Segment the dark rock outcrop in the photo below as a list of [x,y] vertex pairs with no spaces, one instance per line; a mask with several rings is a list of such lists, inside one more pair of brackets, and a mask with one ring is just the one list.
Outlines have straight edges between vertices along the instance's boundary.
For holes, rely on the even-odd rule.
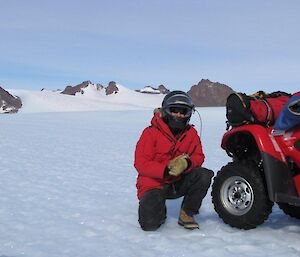
[[67,86],[61,93],[61,94],[74,95],[79,92],[81,92],[82,88],[86,88],[89,84],[92,84],[91,81],[87,80],[89,81],[85,81],[78,85],[74,86]]
[[106,95],[109,95],[118,93],[119,89],[116,84],[116,82],[112,81],[110,81],[108,87],[106,87]]
[[134,90],[137,92],[149,94],[166,94],[170,92],[171,91],[164,86],[165,85],[161,85],[157,88],[155,88],[151,86],[147,86],[140,90]]
[[16,113],[22,107],[22,103],[20,98],[12,95],[1,87],[0,88],[0,113]]
[[204,107],[221,106],[225,106],[226,104],[226,100],[229,95],[230,94],[234,92],[234,90],[228,86],[227,85],[216,82],[212,82],[206,79],[206,80],[202,79],[197,85],[192,86],[190,90],[187,92],[191,97],[196,107]]
[[170,92],[171,91],[164,86],[165,85],[160,85],[158,88],[158,90],[161,92],[159,93],[166,94]]

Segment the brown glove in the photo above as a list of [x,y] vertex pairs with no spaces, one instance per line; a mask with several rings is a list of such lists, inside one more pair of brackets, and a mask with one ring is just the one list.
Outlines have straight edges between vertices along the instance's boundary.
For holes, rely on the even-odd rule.
[[169,170],[169,175],[175,176],[179,176],[188,166],[188,162],[187,160],[188,156],[186,153],[175,158],[169,162],[168,167],[170,171]]

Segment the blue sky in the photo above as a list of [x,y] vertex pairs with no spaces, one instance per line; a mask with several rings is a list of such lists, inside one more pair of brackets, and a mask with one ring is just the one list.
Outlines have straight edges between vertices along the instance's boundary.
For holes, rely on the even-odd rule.
[[157,86],[163,83],[167,88],[187,90],[202,79],[207,79],[229,85],[235,90],[249,93],[259,90],[271,91],[282,90],[292,92],[299,91],[300,79],[300,1],[258,0],[247,1],[219,0],[106,0],[58,0],[47,1],[29,0],[0,0],[0,84],[7,88],[38,89],[44,88],[53,89],[62,89],[68,85],[75,85],[87,80],[105,85],[112,80],[132,89],[138,89],[148,85]]

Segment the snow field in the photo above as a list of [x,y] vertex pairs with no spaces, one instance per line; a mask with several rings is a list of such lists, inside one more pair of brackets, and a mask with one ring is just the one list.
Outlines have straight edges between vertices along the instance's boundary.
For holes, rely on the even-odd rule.
[[[137,220],[137,211],[138,205],[135,186],[136,172],[133,166],[133,162],[135,145],[143,129],[148,126],[152,115],[152,110],[138,111],[113,111],[54,113],[37,113],[10,115],[2,115],[0,121],[1,127],[0,160],[1,164],[0,197],[0,256],[17,257],[21,256],[32,257],[88,257],[117,256],[158,256],[162,257],[197,256],[242,256],[246,257],[265,256],[279,257],[283,256],[298,257],[300,253],[300,222],[285,215],[275,205],[271,216],[264,224],[253,230],[245,231],[232,228],[222,222],[214,212],[209,191],[204,201],[197,219],[200,225],[200,230],[188,231],[177,225],[177,220],[181,199],[167,202],[168,216],[166,223],[156,232],[145,232],[140,229]],[[225,130],[225,108],[199,108],[203,120],[202,141],[206,158],[204,166],[216,172],[230,160],[220,146],[220,141]],[[199,120],[195,114],[192,121],[199,130]]]

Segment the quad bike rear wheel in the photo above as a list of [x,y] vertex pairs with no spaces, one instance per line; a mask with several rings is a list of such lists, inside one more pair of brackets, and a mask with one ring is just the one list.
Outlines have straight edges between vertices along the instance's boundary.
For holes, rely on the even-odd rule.
[[264,181],[260,172],[254,162],[250,161],[234,161],[236,162],[229,163],[220,170],[214,180],[212,187],[212,200],[215,210],[223,221],[233,227],[247,230],[252,229],[261,224],[267,219],[272,210],[273,203],[269,200]]
[[291,217],[295,218],[300,219],[300,207],[298,206],[288,205],[290,204],[284,203],[278,203],[280,210],[281,208],[283,212]]

